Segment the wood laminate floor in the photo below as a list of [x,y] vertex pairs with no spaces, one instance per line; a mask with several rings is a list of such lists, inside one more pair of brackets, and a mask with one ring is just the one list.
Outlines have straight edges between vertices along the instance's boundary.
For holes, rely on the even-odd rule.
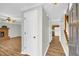
[[[9,40],[0,40],[0,56],[29,56],[27,55],[22,55],[21,52],[21,37],[17,37],[13,38]],[[64,56],[65,55],[62,47],[59,41],[59,37],[57,36],[55,36],[51,42],[46,55],[49,56]]]
[[[16,37],[14,38],[13,38],[9,40],[0,40],[0,56],[25,56],[23,55],[21,53],[21,37]],[[26,56],[28,55],[24,55]]]
[[63,49],[59,40],[59,36],[54,36],[52,41],[51,41],[50,45],[46,54],[46,56],[65,56],[64,50]]

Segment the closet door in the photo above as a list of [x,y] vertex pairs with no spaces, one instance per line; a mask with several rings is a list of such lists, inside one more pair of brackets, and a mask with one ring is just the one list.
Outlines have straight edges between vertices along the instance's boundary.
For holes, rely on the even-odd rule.
[[24,21],[24,51],[28,54],[33,56],[36,55],[34,56],[38,55],[38,32],[37,34],[38,30],[38,27],[37,29],[38,25],[37,22],[37,18],[38,14],[37,16],[37,10],[31,10],[29,11],[24,13],[25,20]]

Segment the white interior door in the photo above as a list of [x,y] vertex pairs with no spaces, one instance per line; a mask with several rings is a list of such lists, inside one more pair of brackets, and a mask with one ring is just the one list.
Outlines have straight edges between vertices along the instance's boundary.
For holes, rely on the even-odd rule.
[[37,38],[38,33],[36,32],[38,32],[37,25],[38,27],[37,20],[37,10],[31,10],[29,11],[24,13],[25,20],[24,21],[24,51],[30,55],[38,55],[38,36]]

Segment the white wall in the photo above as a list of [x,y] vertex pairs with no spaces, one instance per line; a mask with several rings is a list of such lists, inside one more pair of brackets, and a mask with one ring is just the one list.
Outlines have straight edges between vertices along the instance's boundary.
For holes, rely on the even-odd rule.
[[59,36],[60,34],[60,32],[58,31],[60,31],[59,27],[56,27],[54,31],[55,31],[55,36]]
[[42,15],[42,55],[43,55],[47,52],[46,49],[48,48],[49,42],[49,20],[47,15],[45,11],[44,10],[43,8]]
[[60,38],[59,36],[61,44],[64,50],[66,56],[70,55],[69,54],[69,51],[67,41],[64,34],[64,20],[62,19],[60,26],[61,26],[60,29]]
[[4,25],[6,25],[9,29],[9,37],[11,38],[19,36],[21,36],[21,25],[14,24],[2,23],[0,21],[0,27]]
[[50,43],[53,37],[52,36],[52,23],[50,17],[49,19],[49,41]]
[[38,49],[39,53],[38,51],[40,57],[41,55],[42,57],[42,7],[39,7],[38,10],[38,35],[39,33],[38,38],[39,38],[38,41],[39,46]]

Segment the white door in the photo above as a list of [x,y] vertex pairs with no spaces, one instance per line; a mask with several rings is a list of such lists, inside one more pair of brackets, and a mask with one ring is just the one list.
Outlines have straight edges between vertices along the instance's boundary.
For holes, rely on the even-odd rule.
[[27,54],[32,55],[38,55],[38,36],[37,38],[38,33],[36,32],[38,32],[38,28],[36,27],[38,27],[37,20],[37,10],[30,10],[32,11],[25,12],[24,15],[25,18],[24,23],[24,50]]

